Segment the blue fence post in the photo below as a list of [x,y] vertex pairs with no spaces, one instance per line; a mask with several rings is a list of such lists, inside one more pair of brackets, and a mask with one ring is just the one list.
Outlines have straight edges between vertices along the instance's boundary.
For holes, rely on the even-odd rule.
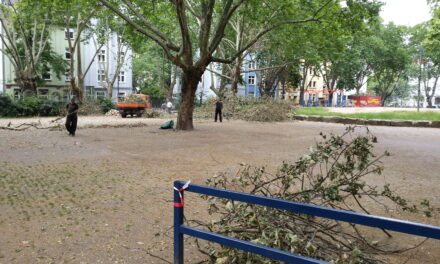
[[[183,225],[184,208],[178,191],[174,190],[174,264],[184,264],[184,244],[183,235],[180,231],[180,226]],[[181,189],[181,185],[178,181],[174,182],[174,188]],[[183,200],[183,192],[181,192],[182,198]]]

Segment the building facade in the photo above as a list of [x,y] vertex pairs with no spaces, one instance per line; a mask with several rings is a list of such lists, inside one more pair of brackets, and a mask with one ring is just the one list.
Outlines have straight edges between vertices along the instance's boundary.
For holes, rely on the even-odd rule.
[[[256,61],[249,56],[247,56],[243,61],[241,77],[242,82],[239,83],[237,89],[237,95],[245,97],[260,97],[261,95],[260,91],[258,86],[261,80],[259,80],[256,71],[251,71],[256,69],[257,65]],[[216,88],[220,87],[221,77],[214,72],[221,72],[221,66],[215,63],[212,63],[207,67],[211,70],[205,70],[197,89],[196,95],[202,94],[204,98],[215,97],[216,95],[210,87],[214,86]],[[181,90],[181,79],[177,78],[176,84],[173,91],[174,94],[180,94]],[[274,86],[275,92],[275,97],[278,97],[278,84]],[[226,89],[230,89],[230,84],[226,84]]]
[[[91,38],[82,42],[79,46],[81,57],[81,68],[83,73],[87,71],[84,81],[85,90],[83,94],[91,98],[107,97],[107,85],[105,80],[112,78],[116,72],[117,62],[117,58],[121,55],[117,48],[118,36],[116,33],[112,33],[107,42],[101,47],[97,47],[96,43]],[[19,87],[15,82],[15,71],[9,59],[2,52],[0,67],[0,93],[5,93],[17,99],[28,96],[36,96],[57,101],[67,101],[71,96],[69,66],[64,74],[58,76],[50,69],[43,73],[41,77],[42,82],[38,87],[36,93],[29,91],[22,94]],[[124,60],[119,75],[116,79],[114,86],[112,97],[115,101],[119,97],[133,93],[131,58],[132,52],[128,47],[124,49]],[[74,30],[67,30],[63,28],[52,28],[49,33],[50,37],[50,44],[53,51],[57,54],[61,55],[68,65],[71,59],[77,59],[76,55],[72,56],[69,47],[68,38],[74,39],[75,34]],[[85,36],[90,34],[83,33]]]
[[[300,74],[302,81],[300,85],[302,85],[304,90],[304,94],[300,95],[300,87],[296,87],[288,83],[278,85],[278,98],[285,100],[292,101],[296,104],[304,106],[351,106],[349,97],[357,93],[354,89],[349,91],[333,89],[328,88],[325,79],[325,70],[313,67],[303,68],[303,65],[300,69]],[[366,93],[367,89],[367,83],[365,80],[364,84],[360,90],[360,93]]]
[[[300,74],[303,80],[301,85],[304,85],[304,94],[302,99],[300,93],[300,87],[296,87],[289,83],[276,82],[276,85],[272,88],[274,92],[274,98],[283,100],[291,101],[295,104],[306,106],[351,106],[349,96],[355,95],[356,91],[354,89],[350,91],[336,90],[329,89],[326,84],[324,76],[325,71],[311,67],[306,70],[302,68]],[[247,97],[261,97],[259,86],[262,80],[259,80],[258,67],[257,62],[251,56],[247,56],[243,61],[241,77],[243,82],[238,85],[237,95]],[[209,88],[214,84],[217,89],[220,85],[220,76],[212,71],[220,71],[221,68],[216,65],[210,65],[203,75],[198,87],[197,94],[203,93],[204,97],[213,97],[217,95]],[[174,89],[174,94],[179,94],[181,90],[181,81],[179,78]],[[365,81],[359,93],[366,93],[367,89],[367,82]],[[226,85],[228,90],[231,85]]]
[[[112,79],[116,73],[118,75],[113,85],[112,93],[111,97],[115,100],[122,97],[133,93],[132,56],[132,51],[128,48],[122,45],[117,34],[113,33],[105,44],[101,47],[96,56],[95,54],[98,48],[92,40],[84,43],[85,50],[84,57],[85,63],[93,61],[90,67],[90,69],[85,79],[86,94],[90,97],[97,98],[104,97],[108,97],[107,85],[105,81],[107,79]],[[118,70],[118,63],[123,63],[119,71]],[[118,62],[118,56],[120,57]]]

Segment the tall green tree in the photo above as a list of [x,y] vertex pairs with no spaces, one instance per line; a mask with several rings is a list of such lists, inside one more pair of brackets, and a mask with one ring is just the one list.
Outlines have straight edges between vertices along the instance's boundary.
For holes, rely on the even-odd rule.
[[[70,90],[80,102],[82,102],[85,88],[85,78],[91,68],[92,64],[103,45],[103,41],[99,41],[96,36],[98,29],[97,25],[91,20],[101,17],[106,17],[101,12],[100,7],[95,1],[87,0],[41,0],[37,1],[31,0],[19,0],[28,5],[36,3],[38,8],[45,11],[47,16],[53,21],[54,27],[63,28],[65,32],[70,56],[68,61],[69,65],[68,71]],[[83,57],[81,47],[84,43],[89,41],[95,43],[95,51],[94,55],[90,61],[83,61]]]
[[[288,24],[299,24],[320,20],[323,13],[340,1],[329,0],[297,1],[280,0],[276,1],[224,0],[173,0],[169,3],[155,1],[135,0],[96,0],[120,17],[140,34],[152,40],[163,49],[168,59],[182,70],[183,78],[181,100],[177,124],[177,129],[184,130],[193,130],[193,119],[194,99],[197,86],[207,66],[212,62],[231,63],[257,42],[261,38],[270,32]],[[247,12],[258,12],[259,18],[268,20],[268,23],[243,45],[241,49],[225,57],[217,53],[217,49],[222,42],[233,18],[243,9]],[[268,2],[275,7],[283,10],[282,14],[272,17],[273,9],[269,8]],[[179,33],[176,41],[171,34],[177,26]],[[347,2],[363,4],[371,1],[359,0],[352,0]],[[306,8],[310,8],[314,12],[300,12]]]
[[420,80],[423,85],[426,101],[430,108],[433,104],[433,99],[436,93],[438,83],[440,75],[440,9],[434,9],[433,18],[430,22],[420,24],[413,27],[411,41],[413,48],[414,57],[420,58],[417,62],[422,63],[419,68]]
[[42,81],[41,75],[51,69],[58,75],[64,70],[64,64],[58,55],[54,53],[51,47],[49,29],[53,21],[40,9],[38,9],[36,3],[30,3],[18,1],[13,5],[10,3],[0,4],[0,20],[3,31],[0,37],[4,47],[2,51],[9,60],[14,68],[15,78],[14,80],[19,87],[22,93],[36,93],[38,83]]
[[406,42],[407,36],[407,32],[404,27],[395,25],[391,23],[385,26],[379,25],[373,36],[370,39],[369,46],[370,44],[371,53],[375,55],[370,58],[369,64],[373,72],[370,78],[373,82],[371,87],[376,93],[382,97],[382,105],[385,105],[389,100],[395,91],[400,88],[399,84],[401,80],[407,80],[409,76],[409,70],[412,60],[410,50]]
[[162,49],[156,45],[151,41],[144,41],[135,51],[135,56],[133,59],[133,69],[134,86],[140,89],[141,92],[147,94],[153,98],[165,98],[172,99],[172,90],[175,84],[177,75],[177,67],[170,62],[166,57]]
[[357,95],[359,95],[361,88],[365,86],[368,80],[368,78],[372,73],[371,65],[369,63],[374,55],[369,47],[370,39],[371,36],[365,33],[355,33],[343,53],[339,62],[340,75],[337,85],[339,89],[348,91],[351,90],[355,90]]

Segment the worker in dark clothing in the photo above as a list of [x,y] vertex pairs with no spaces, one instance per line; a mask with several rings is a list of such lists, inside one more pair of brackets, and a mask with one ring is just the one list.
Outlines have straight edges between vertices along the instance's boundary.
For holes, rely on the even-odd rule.
[[65,126],[68,131],[70,136],[75,136],[75,133],[77,125],[77,113],[79,108],[77,104],[75,102],[75,98],[72,98],[70,103],[66,105],[67,113]]
[[217,122],[217,118],[219,115],[219,121],[222,122],[222,114],[223,102],[219,99],[218,98],[215,104],[216,108],[215,109],[215,122]]

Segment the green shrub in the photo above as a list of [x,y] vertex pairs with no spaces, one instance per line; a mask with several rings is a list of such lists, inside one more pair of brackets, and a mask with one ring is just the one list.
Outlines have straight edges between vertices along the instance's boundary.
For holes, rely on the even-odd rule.
[[101,111],[101,113],[106,113],[110,110],[115,108],[115,106],[111,99],[107,98],[99,98],[98,100]]
[[54,101],[44,101],[42,105],[40,106],[39,113],[40,116],[56,116],[60,115],[60,114],[64,108],[64,103],[62,103]]
[[8,96],[3,95],[1,96],[0,97],[0,116],[9,117],[17,116],[19,113],[17,104]]
[[55,116],[59,115],[65,104],[49,100],[45,100],[41,98],[33,97],[26,97],[17,101],[12,100],[9,96],[0,96],[0,116],[10,117],[29,116]]
[[17,102],[21,107],[21,115],[26,116],[35,116],[39,115],[39,110],[40,110],[43,103],[43,99],[36,97],[31,96],[33,97],[26,97],[22,99],[21,99]]

